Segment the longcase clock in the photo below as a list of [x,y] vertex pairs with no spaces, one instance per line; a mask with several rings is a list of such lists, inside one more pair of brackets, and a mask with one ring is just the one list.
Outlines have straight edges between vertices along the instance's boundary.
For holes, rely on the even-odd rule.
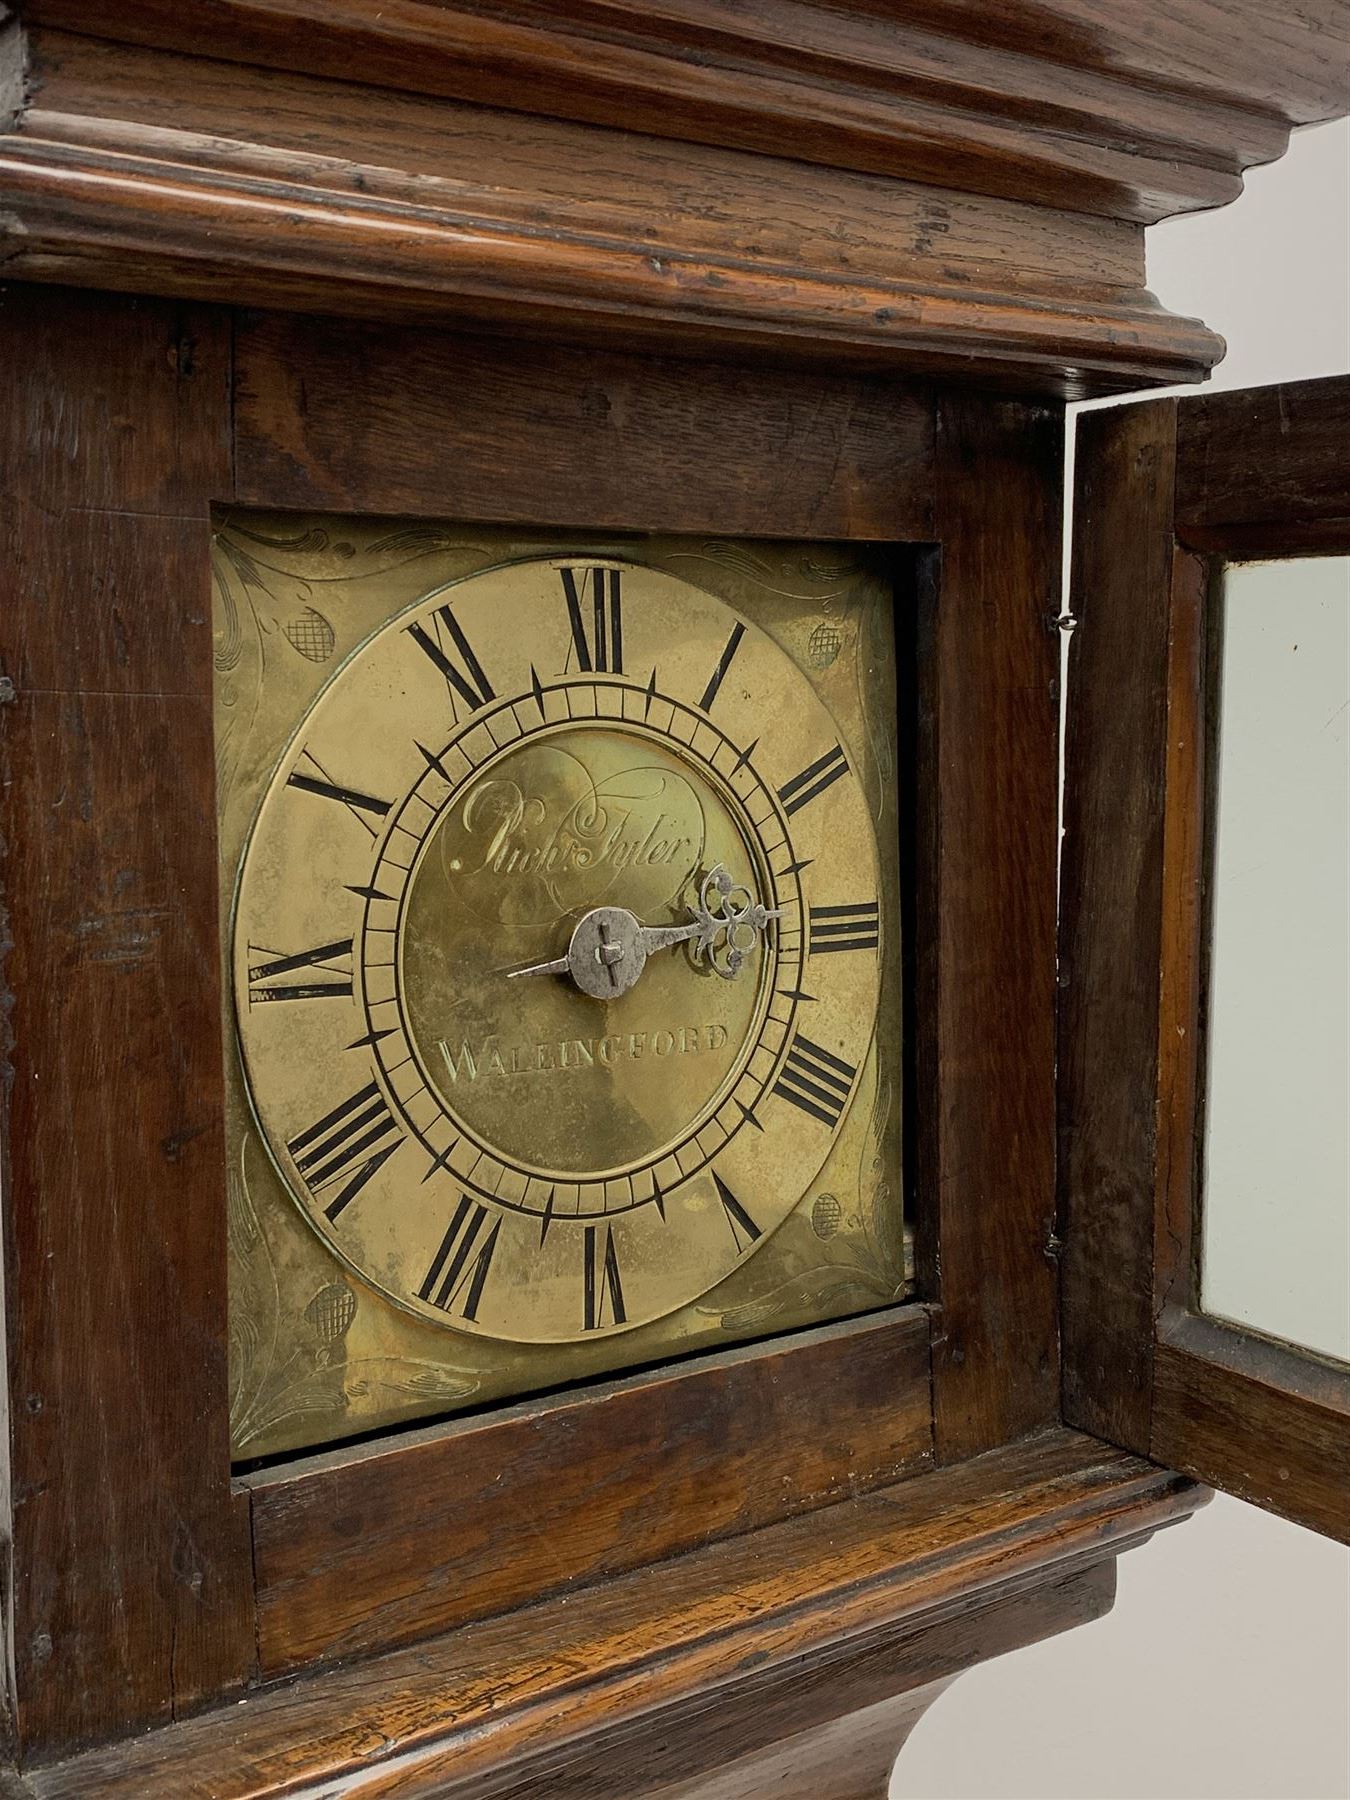
[[[1290,649],[1295,616],[1339,644],[1326,573],[1347,546],[1344,383],[1112,407],[1082,428],[1068,613],[1062,584],[1065,402],[1201,380],[1223,350],[1213,329],[1160,308],[1144,281],[1145,226],[1230,200],[1298,125],[1346,111],[1343,6],[1053,0],[988,9],[589,0],[584,4],[24,0],[0,21],[0,1178],[4,1214],[3,1789],[38,1800],[346,1795],[613,1800],[880,1800],[905,1734],[960,1670],[1107,1612],[1119,1553],[1187,1517],[1214,1481],[1327,1532],[1345,1531],[1347,1366],[1305,1317],[1223,1285],[1221,1120],[1240,1116],[1206,1030],[1228,994],[1225,814],[1263,736],[1236,698],[1282,696],[1291,732],[1328,699]],[[1071,627],[1061,847],[1061,648]]]

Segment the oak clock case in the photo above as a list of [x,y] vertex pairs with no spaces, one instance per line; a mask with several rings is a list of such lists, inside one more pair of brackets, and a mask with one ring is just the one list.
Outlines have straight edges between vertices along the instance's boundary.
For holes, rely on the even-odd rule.
[[461,527],[235,513],[218,517],[215,544],[219,817],[226,972],[233,1445],[248,1460],[882,1305],[907,1291],[898,1081],[900,1042],[893,571],[884,556],[854,547],[520,536]]

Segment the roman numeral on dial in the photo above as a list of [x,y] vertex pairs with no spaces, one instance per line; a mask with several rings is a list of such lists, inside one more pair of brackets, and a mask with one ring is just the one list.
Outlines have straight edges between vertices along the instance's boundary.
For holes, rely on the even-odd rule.
[[879,906],[877,901],[855,905],[809,908],[810,927],[809,954],[814,955],[844,951],[877,949],[879,942]]
[[762,1236],[761,1230],[721,1177],[713,1170],[713,1179],[739,1254]]
[[[353,979],[350,964],[353,942],[350,937],[289,956],[282,956],[257,946],[249,945],[250,955],[270,959],[248,965],[249,1004],[328,997],[352,997]],[[279,978],[303,972],[310,974],[310,980],[288,981]]]
[[[596,566],[586,571],[564,567],[560,571],[570,624],[572,643],[579,671],[602,673],[623,673],[622,617],[620,571]],[[588,574],[591,588],[589,603],[585,599]]]
[[449,606],[444,604],[436,608],[429,627],[419,620],[405,627],[409,635],[429,659],[451,688],[473,712],[495,699],[495,694],[460,625]]
[[745,625],[739,621],[733,629],[717,665],[710,678],[699,704],[701,710],[709,712],[728,671],[745,632]]
[[333,781],[308,750],[302,752],[302,760],[310,765],[313,769],[297,766],[287,778],[287,785],[297,790],[337,802],[345,807],[373,839],[378,836],[378,829],[370,823],[370,818],[383,819],[391,809],[391,803]]
[[841,746],[837,743],[832,749],[793,778],[777,791],[787,815],[791,816],[817,797],[848,771],[848,764]]
[[795,1036],[778,1080],[772,1091],[832,1129],[839,1124],[857,1071],[855,1067],[810,1040],[799,1032]]
[[418,1293],[420,1298],[449,1313],[474,1321],[495,1250],[501,1226],[500,1217],[494,1221],[490,1231],[483,1233],[489,1214],[483,1205],[462,1196]]
[[301,1176],[313,1193],[340,1182],[337,1194],[323,1207],[328,1220],[334,1221],[403,1142],[402,1135],[374,1081],[359,1089],[287,1144]]
[[626,1318],[618,1258],[611,1227],[604,1227],[603,1248],[598,1243],[599,1228],[592,1225],[584,1227],[583,1315],[584,1328],[590,1332],[608,1323],[623,1324]]

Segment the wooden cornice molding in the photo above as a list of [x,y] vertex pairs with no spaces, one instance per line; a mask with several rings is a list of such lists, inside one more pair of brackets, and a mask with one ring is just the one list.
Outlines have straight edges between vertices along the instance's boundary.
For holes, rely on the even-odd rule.
[[189,9],[172,0],[31,0],[24,12],[33,22],[118,40],[575,120],[667,138],[735,147],[1143,222],[1237,197],[1243,167],[1281,154],[1289,125],[1336,112],[1344,102],[1344,8],[1335,0],[1270,8],[1263,0],[1135,0],[1008,0],[997,9],[961,0],[898,0],[870,7],[768,0],[474,0],[201,0]]
[[[196,1792],[233,1800],[255,1795],[474,1796],[568,1791],[604,1800],[667,1792],[666,1777],[690,1775],[712,1739],[719,1760],[803,1731],[817,1706],[845,1713],[1108,1610],[1112,1558],[1156,1529],[1190,1513],[1207,1495],[1185,1479],[1092,1439],[1055,1429],[1007,1449],[694,1552],[413,1647],[267,1689],[219,1710],[24,1775],[29,1800],[64,1800],[95,1793],[109,1800],[176,1800]],[[715,1743],[720,1712],[736,1722],[732,1747]]]
[[1340,109],[1342,0],[1268,11],[1246,0],[1151,0],[1129,10],[1085,0],[1002,8],[997,32],[974,6],[915,2],[898,21],[879,6],[689,0],[457,5],[420,0],[205,0],[189,9],[163,0],[33,0],[0,36],[0,272],[12,277],[364,316],[449,321],[748,359],[767,356],[926,373],[1075,396],[1199,378],[1223,349],[1213,332],[1161,310],[1143,286],[1142,224],[1163,214],[1234,198],[1246,165],[1281,153],[1291,124]]

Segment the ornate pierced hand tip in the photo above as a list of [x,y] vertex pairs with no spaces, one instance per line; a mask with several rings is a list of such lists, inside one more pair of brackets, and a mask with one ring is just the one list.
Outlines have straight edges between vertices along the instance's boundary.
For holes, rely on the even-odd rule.
[[723,865],[717,864],[702,880],[699,905],[693,909],[698,927],[694,955],[706,960],[711,968],[724,979],[734,979],[745,965],[770,921],[779,917],[780,909],[769,909],[755,899],[749,889],[736,883]]

